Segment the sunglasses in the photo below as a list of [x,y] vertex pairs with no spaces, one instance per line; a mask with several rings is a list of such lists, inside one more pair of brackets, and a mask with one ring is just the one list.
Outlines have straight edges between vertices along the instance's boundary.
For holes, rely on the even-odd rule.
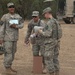
[[15,8],[15,6],[10,6],[7,8]]
[[33,18],[37,18],[37,16],[33,16]]

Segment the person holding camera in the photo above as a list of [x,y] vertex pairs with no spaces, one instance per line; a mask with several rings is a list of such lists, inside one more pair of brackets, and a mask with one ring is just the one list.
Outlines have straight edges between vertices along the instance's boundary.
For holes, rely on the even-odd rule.
[[42,29],[38,30],[38,33],[44,37],[44,42],[43,40],[45,50],[44,53],[44,59],[46,66],[46,70],[48,71],[49,75],[59,75],[60,68],[59,63],[58,57],[59,55],[59,48],[60,44],[59,46],[60,42],[60,38],[62,37],[62,30],[60,25],[57,20],[53,17],[52,13],[52,9],[49,7],[48,7],[43,10],[43,14],[46,20],[48,21],[44,22],[47,24],[46,25],[42,31]]

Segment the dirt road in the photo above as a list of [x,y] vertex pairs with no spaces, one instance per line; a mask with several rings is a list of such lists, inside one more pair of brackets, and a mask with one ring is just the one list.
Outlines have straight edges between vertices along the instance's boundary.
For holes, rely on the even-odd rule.
[[[62,24],[63,36],[61,40],[61,46],[59,58],[60,62],[60,75],[75,75],[75,25],[72,25]],[[29,22],[25,22],[25,24],[24,28],[20,30],[20,37],[18,42],[17,51],[15,59],[13,63],[13,68],[17,69],[18,73],[17,75],[33,75],[33,73],[31,73],[32,69],[33,60],[31,46],[29,48],[28,46],[24,46],[24,39],[27,28],[27,23]],[[3,56],[0,56],[0,73],[4,72],[3,60]]]

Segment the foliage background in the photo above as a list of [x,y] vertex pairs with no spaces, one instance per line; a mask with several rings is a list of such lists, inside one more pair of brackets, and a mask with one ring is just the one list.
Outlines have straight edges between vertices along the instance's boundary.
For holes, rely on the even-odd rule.
[[[51,7],[53,11],[53,15],[56,16],[56,13],[58,9],[58,0],[54,0],[53,2],[48,2],[44,3],[44,0],[0,0],[0,17],[2,17],[2,15],[8,12],[7,9],[7,4],[8,2],[12,2],[15,3],[16,8],[16,12],[20,14],[24,19],[31,19],[31,17],[32,11],[36,10],[40,12],[40,17],[42,17],[42,15],[41,15],[44,8],[45,8],[50,6]],[[63,0],[61,0],[61,1],[62,1]]]

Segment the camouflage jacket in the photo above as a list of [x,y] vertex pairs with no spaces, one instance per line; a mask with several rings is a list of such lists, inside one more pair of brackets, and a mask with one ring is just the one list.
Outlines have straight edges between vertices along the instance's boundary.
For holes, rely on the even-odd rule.
[[[0,28],[1,29],[0,32],[0,40],[9,41],[17,41],[18,39],[19,34],[18,36],[19,33],[19,29],[23,28],[24,24],[22,20],[22,16],[21,18],[20,15],[16,14],[12,15],[9,13],[6,14],[2,16],[4,17],[0,18],[2,19],[0,20],[4,22],[2,26]],[[9,25],[9,21],[11,18],[18,19],[19,21],[19,23],[16,27],[18,28],[11,28]]]
[[[50,18],[48,22],[47,22],[43,32],[43,35],[42,35],[45,39],[46,40],[43,42],[48,43],[54,42],[58,40],[58,33],[59,29],[58,31],[59,27],[58,24],[56,20],[57,19],[52,18],[51,20]],[[62,33],[59,34],[62,35]],[[61,29],[61,31],[62,31],[62,30]]]
[[[33,28],[35,27],[33,26],[40,26],[45,27],[45,25],[44,21],[39,19],[37,23],[35,23],[33,19],[29,22],[28,26],[27,35],[26,33],[25,41],[28,41],[30,36],[32,33],[33,32],[34,32]],[[42,37],[40,36],[35,38],[37,39],[35,40],[41,40]]]

